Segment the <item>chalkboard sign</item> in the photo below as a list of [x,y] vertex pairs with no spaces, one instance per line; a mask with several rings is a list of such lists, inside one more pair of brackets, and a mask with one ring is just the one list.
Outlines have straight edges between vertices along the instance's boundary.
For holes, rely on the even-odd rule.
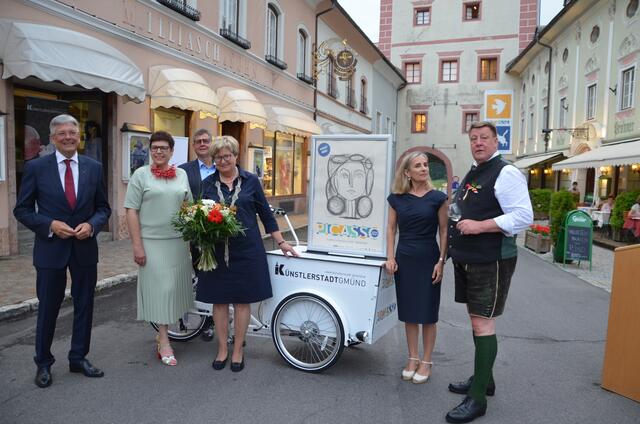
[[564,221],[565,236],[564,243],[563,263],[569,260],[589,260],[591,269],[592,254],[593,226],[591,217],[583,211],[576,210],[568,213]]

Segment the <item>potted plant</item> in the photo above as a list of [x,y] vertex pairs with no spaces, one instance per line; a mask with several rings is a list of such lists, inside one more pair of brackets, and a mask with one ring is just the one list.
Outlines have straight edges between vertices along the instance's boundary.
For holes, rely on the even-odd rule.
[[623,215],[625,211],[629,211],[634,203],[638,195],[640,195],[640,191],[631,191],[627,192],[621,193],[616,197],[614,206],[612,210],[609,223],[612,229],[612,239],[615,241],[622,241],[622,229],[624,222],[624,217]]
[[550,227],[537,224],[533,224],[526,232],[525,237],[525,247],[530,249],[537,253],[545,253],[550,252],[551,246]]
[[545,220],[549,219],[549,213],[551,196],[553,192],[549,189],[533,189],[529,191],[529,192],[534,214],[534,220]]
[[554,257],[554,261],[558,262],[562,262],[563,258],[564,244],[564,233],[562,226],[567,213],[575,209],[576,207],[576,203],[573,194],[567,191],[560,191],[552,194],[550,204],[550,232],[553,245]]

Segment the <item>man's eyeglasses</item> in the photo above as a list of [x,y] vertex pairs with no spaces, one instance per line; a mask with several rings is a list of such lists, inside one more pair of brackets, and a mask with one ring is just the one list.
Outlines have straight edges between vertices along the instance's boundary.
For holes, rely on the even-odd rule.
[[161,146],[155,145],[153,146],[151,146],[150,149],[153,152],[165,152],[169,150],[170,148],[169,146],[165,146],[159,145]]
[[228,162],[235,156],[231,154],[227,154],[220,156],[216,156],[213,158],[215,162],[219,162],[218,163],[223,161]]
[[54,136],[59,137],[64,137],[69,136],[74,137],[78,135],[80,131],[76,130],[72,130],[70,131],[62,131],[56,132],[55,131]]
[[203,139],[197,139],[192,142],[196,145],[200,144],[207,145],[209,145],[211,142],[211,140],[207,138]]

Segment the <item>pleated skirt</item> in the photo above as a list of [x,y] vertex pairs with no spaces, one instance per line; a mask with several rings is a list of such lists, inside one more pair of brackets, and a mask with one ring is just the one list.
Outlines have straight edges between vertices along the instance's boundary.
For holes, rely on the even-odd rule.
[[176,322],[193,306],[194,296],[192,286],[192,268],[188,243],[180,238],[174,239],[142,239],[147,259],[145,266],[139,268],[137,290],[137,319],[162,324],[172,324]]

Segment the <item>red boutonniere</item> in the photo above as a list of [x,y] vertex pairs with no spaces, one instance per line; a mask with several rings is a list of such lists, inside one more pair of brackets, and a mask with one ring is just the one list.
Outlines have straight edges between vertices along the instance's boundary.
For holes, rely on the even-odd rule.
[[150,169],[152,173],[156,178],[167,179],[172,179],[176,177],[176,167],[172,165],[172,166],[165,170],[162,170],[158,168],[154,167],[150,167]]
[[465,193],[462,199],[463,200],[465,200],[470,191],[474,193],[475,194],[477,194],[480,189],[482,188],[481,185],[480,185],[475,182],[470,183],[472,184],[467,183],[465,187]]

